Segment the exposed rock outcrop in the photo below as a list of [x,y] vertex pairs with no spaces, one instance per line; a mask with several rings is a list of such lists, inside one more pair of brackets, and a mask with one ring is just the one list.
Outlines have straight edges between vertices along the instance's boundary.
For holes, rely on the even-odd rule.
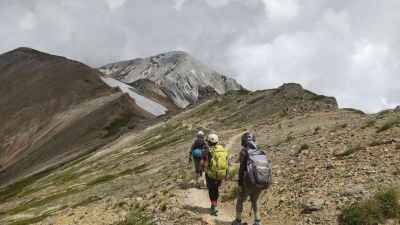
[[165,96],[172,101],[180,108],[184,108],[189,105],[197,103],[203,98],[210,96],[203,91],[208,93],[215,92],[219,94],[223,94],[232,90],[241,90],[244,88],[234,80],[223,75],[211,69],[184,52],[178,51],[174,51],[143,59],[137,59],[109,64],[98,69],[105,74],[132,86],[138,86],[137,82],[143,82],[143,80],[154,83],[155,90],[151,91],[157,93],[161,96]]

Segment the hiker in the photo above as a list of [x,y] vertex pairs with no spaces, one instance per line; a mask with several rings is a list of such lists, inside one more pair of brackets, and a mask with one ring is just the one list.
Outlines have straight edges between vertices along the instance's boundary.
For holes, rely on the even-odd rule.
[[204,167],[206,171],[206,180],[207,186],[209,193],[209,197],[211,202],[210,213],[211,215],[216,216],[218,215],[217,205],[218,205],[219,192],[219,188],[223,180],[226,179],[227,174],[229,165],[229,155],[228,150],[224,148],[220,143],[219,145],[219,139],[218,135],[214,134],[209,134],[206,141],[209,147],[204,153],[204,158],[203,156],[204,163]]
[[239,190],[236,208],[236,218],[231,225],[242,225],[242,219],[243,205],[249,196],[250,199],[254,216],[254,225],[261,225],[260,216],[258,206],[258,200],[262,192],[270,187],[272,180],[272,171],[271,162],[268,158],[265,152],[259,149],[256,143],[256,138],[254,134],[247,131],[242,137],[241,141],[242,149],[240,153],[239,183]]
[[[199,131],[196,136],[196,138],[193,144],[189,153],[189,163],[194,162],[194,166],[196,175],[196,181],[197,185],[202,186],[202,182],[205,186],[205,182],[203,178],[204,168],[203,167],[203,152],[208,148],[207,144],[205,140],[205,134],[203,131]],[[202,178],[203,179],[203,183],[202,180]]]

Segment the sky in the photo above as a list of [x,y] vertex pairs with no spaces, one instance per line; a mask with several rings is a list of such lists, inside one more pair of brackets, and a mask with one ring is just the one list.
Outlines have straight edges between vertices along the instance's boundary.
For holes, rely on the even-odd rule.
[[349,107],[361,109],[367,112],[375,112],[400,105],[400,0],[211,0],[2,0],[0,4],[0,53],[22,46],[29,47],[81,61],[93,67],[97,67],[113,62],[140,57],[145,57],[173,50],[183,50],[219,71],[236,79],[248,89],[253,90],[275,88],[283,83],[296,82],[317,93],[336,97],[341,107]]

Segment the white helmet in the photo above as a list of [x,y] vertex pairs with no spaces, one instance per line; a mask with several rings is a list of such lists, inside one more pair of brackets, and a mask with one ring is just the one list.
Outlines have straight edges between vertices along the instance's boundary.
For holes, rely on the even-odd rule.
[[200,138],[204,138],[205,134],[204,132],[200,130],[199,132],[198,130],[197,137]]
[[211,143],[212,144],[217,144],[219,142],[219,138],[217,134],[209,134],[207,138],[207,141]]

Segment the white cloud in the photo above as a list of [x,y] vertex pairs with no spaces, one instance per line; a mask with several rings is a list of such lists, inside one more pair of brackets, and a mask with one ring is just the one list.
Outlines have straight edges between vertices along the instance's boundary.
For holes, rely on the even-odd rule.
[[143,57],[170,50],[183,49],[213,67],[236,78],[247,87],[254,89],[274,88],[284,82],[297,82],[316,92],[337,97],[341,106],[359,108],[372,113],[400,102],[400,23],[400,0],[381,0],[378,5],[375,0],[189,0],[148,0],[144,1],[108,0],[66,0],[62,1],[44,0],[26,0],[24,1],[0,1],[0,51],[4,52],[20,46],[27,46],[76,59],[94,66],[100,66],[107,63],[138,57]]
[[272,20],[272,22],[282,22],[289,21],[297,17],[299,13],[300,7],[298,0],[263,0],[264,4],[265,4],[265,8],[268,19]]
[[34,13],[30,12],[29,12],[23,17],[22,17],[19,23],[19,27],[23,30],[33,30],[36,25],[36,18]]
[[175,2],[174,6],[173,6],[176,10],[180,11],[181,10],[183,5],[186,1],[187,0],[174,0]]
[[126,0],[106,0],[107,3],[110,9],[113,10],[117,9],[121,7],[125,4]]

